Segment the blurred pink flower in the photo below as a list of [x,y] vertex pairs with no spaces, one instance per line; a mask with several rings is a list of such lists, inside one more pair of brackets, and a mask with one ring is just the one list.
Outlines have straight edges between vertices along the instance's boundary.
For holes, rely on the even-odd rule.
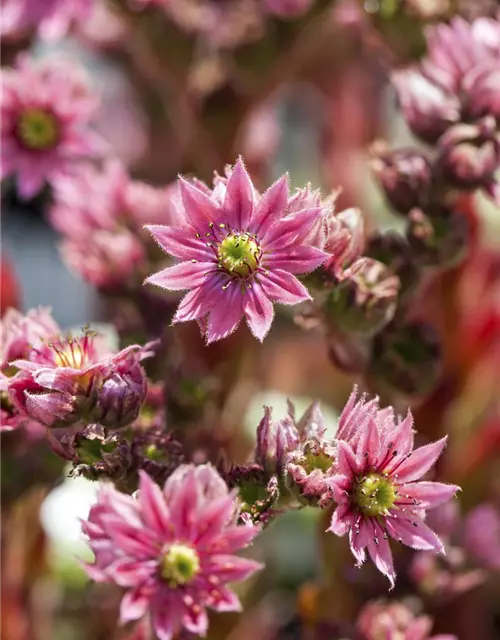
[[22,198],[32,198],[43,188],[45,182],[51,184],[59,173],[68,170],[76,161],[101,153],[104,147],[101,140],[89,126],[97,104],[95,97],[90,91],[79,68],[67,61],[48,59],[37,62],[22,54],[15,69],[4,70],[1,100],[2,130],[1,174],[3,178],[16,173],[18,191]]
[[85,20],[91,12],[95,0],[2,0],[2,22],[0,30],[2,37],[7,36],[17,37],[32,29],[36,29],[39,35],[44,39],[56,39],[65,35],[73,22]]
[[414,133],[433,144],[449,126],[457,122],[470,122],[475,118],[491,115],[497,117],[500,113],[500,98],[498,88],[500,56],[500,24],[497,20],[481,17],[470,23],[457,16],[448,24],[440,24],[427,29],[428,55],[417,68],[396,72],[393,77],[405,118]]
[[219,474],[209,465],[198,466],[182,465],[170,477],[162,490],[142,471],[138,499],[125,495],[106,485],[102,487],[96,504],[91,508],[88,520],[83,523],[83,530],[95,555],[95,564],[86,566],[90,577],[99,582],[114,582],[128,590],[122,600],[120,617],[122,624],[150,614],[153,629],[160,640],[171,640],[182,628],[193,634],[205,636],[208,628],[207,608],[222,611],[240,611],[240,601],[226,584],[243,580],[262,567],[253,560],[238,557],[233,554],[253,540],[259,529],[253,525],[236,526],[237,508],[234,493],[229,491]]
[[316,207],[304,209],[288,216],[288,179],[283,175],[262,197],[257,193],[240,158],[227,180],[218,177],[213,192],[206,187],[201,188],[181,178],[179,183],[185,217],[178,226],[148,226],[150,231],[162,249],[180,259],[179,263],[149,277],[146,282],[171,290],[191,289],[180,304],[173,321],[208,320],[206,334],[208,344],[226,337],[237,329],[243,315],[255,337],[262,341],[268,332],[272,323],[274,302],[292,305],[310,299],[308,291],[294,275],[312,271],[327,259],[329,254],[307,244],[306,239],[321,210]]
[[369,602],[364,606],[359,615],[357,623],[357,628],[363,636],[364,640],[457,640],[455,635],[446,635],[429,636],[433,621],[426,615],[416,615],[402,602],[378,600]]
[[468,552],[479,562],[485,567],[493,570],[500,571],[500,510],[495,505],[485,503],[473,509],[468,515],[465,520],[464,537],[464,545]]
[[127,425],[135,419],[146,396],[147,388],[145,373],[140,364],[141,360],[151,355],[150,344],[143,347],[132,345],[113,355],[100,352],[96,334],[87,331],[79,338],[68,337],[44,343],[30,350],[25,358],[11,361],[9,365],[19,370],[8,382],[7,388],[9,400],[20,413],[48,427],[67,427],[82,421],[86,423],[98,423],[110,428],[117,428]]
[[434,482],[417,482],[433,465],[446,445],[446,438],[413,451],[413,419],[410,412],[403,421],[396,419],[392,406],[380,410],[377,399],[367,401],[364,396],[359,399],[355,388],[341,415],[337,435],[337,450],[335,474],[327,480],[334,499],[338,505],[333,515],[329,531],[341,536],[349,532],[350,546],[359,566],[365,561],[365,548],[377,567],[394,586],[395,574],[388,536],[415,549],[428,550],[445,553],[441,539],[424,523],[425,511],[447,501],[459,490],[457,486]]
[[266,9],[270,13],[282,17],[297,17],[302,15],[309,11],[314,1],[315,0],[265,0]]
[[8,309],[0,323],[1,353],[1,369],[7,366],[10,361],[26,357],[30,349],[39,347],[43,342],[54,338],[60,334],[60,328],[51,315],[50,308],[40,307],[29,310],[26,315],[14,309]]

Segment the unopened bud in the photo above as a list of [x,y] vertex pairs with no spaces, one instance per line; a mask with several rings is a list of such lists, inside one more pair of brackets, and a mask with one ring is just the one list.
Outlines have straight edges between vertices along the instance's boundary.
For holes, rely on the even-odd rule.
[[399,300],[406,299],[414,292],[415,288],[419,281],[419,270],[413,259],[411,249],[406,239],[399,234],[393,231],[383,233],[376,233],[369,238],[365,250],[365,255],[374,259],[386,265],[399,278],[400,282]]
[[394,316],[399,288],[399,279],[383,264],[370,258],[360,258],[343,273],[343,278],[334,285],[325,302],[325,314],[339,330],[344,332],[365,335],[372,335],[376,333],[384,326],[391,321]]
[[460,189],[472,190],[483,188],[491,193],[495,182],[495,175],[500,165],[500,136],[496,130],[496,123],[494,117],[487,117],[476,124],[458,124],[449,129],[439,141],[437,167],[448,182]]
[[462,90],[464,91],[466,98],[466,110],[471,119],[488,115],[491,115],[500,120],[500,68],[496,59],[490,61],[486,61],[482,64],[477,66],[468,73],[463,80]]
[[272,409],[265,406],[265,413],[263,418],[257,428],[257,439],[254,460],[265,469],[270,476],[282,470],[287,453],[297,447],[299,440],[299,434],[294,424],[293,419],[289,416],[279,421],[272,421]]
[[424,205],[427,198],[432,176],[430,163],[424,155],[415,149],[405,149],[390,151],[378,145],[371,150],[374,156],[371,162],[371,166],[379,181],[391,206],[399,213],[406,214],[413,208]]
[[414,134],[426,142],[434,144],[451,125],[459,121],[460,115],[460,103],[457,97],[444,91],[444,90],[427,79],[417,71],[407,70],[394,73],[392,79],[398,93],[399,99],[405,120]]
[[429,211],[428,215],[419,209],[413,210],[409,216],[409,224],[407,228],[407,238],[416,261],[423,265],[430,266],[450,267],[459,264],[466,256],[470,234],[469,224],[467,218],[459,212],[443,207],[436,207]]
[[442,368],[441,348],[437,334],[431,326],[424,323],[416,322],[403,325],[391,325],[376,336],[373,346],[370,373],[380,384],[401,393],[411,396],[422,396],[431,392],[437,384]]

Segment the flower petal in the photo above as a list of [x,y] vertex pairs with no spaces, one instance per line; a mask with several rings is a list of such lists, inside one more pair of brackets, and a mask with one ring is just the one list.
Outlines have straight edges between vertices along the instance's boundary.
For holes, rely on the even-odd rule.
[[207,315],[215,305],[217,305],[222,299],[222,282],[215,277],[208,280],[200,287],[194,289],[186,294],[179,304],[172,323],[182,322],[199,319]]
[[253,233],[258,233],[260,237],[264,237],[269,227],[282,218],[287,208],[289,188],[288,179],[288,175],[283,175],[264,193],[255,209],[248,229]]
[[301,274],[311,272],[323,263],[330,255],[316,248],[307,246],[300,246],[296,247],[291,247],[285,250],[276,250],[263,257],[263,266],[271,270],[278,269],[282,269],[294,274]]
[[227,183],[223,209],[223,214],[224,220],[228,222],[232,228],[242,231],[247,230],[252,216],[254,203],[254,189],[250,178],[240,157],[236,163],[229,178]]
[[269,330],[273,320],[274,312],[272,303],[267,297],[259,284],[254,281],[251,289],[247,289],[245,309],[245,314],[248,325],[252,333],[258,340],[263,341]]
[[220,209],[212,199],[206,194],[186,180],[180,176],[179,181],[179,189],[186,213],[186,218],[199,233],[203,235],[210,231],[209,223],[217,220],[220,215]]
[[373,526],[373,535],[367,537],[367,546],[369,554],[379,571],[388,578],[391,584],[391,589],[394,588],[396,575],[394,569],[392,553],[388,542],[381,527],[372,518],[370,522]]
[[225,291],[221,291],[219,303],[214,306],[209,315],[207,330],[207,344],[208,344],[227,337],[236,330],[243,316],[244,312],[245,299],[238,282],[232,282]]
[[123,596],[120,607],[120,621],[122,625],[130,621],[139,619],[144,616],[148,609],[150,601],[149,596],[145,594],[143,590],[140,587],[129,591]]
[[293,243],[299,243],[304,240],[311,230],[321,213],[321,207],[313,207],[315,208],[305,209],[294,213],[293,216],[279,221],[270,228],[263,239],[263,243],[266,248],[273,249],[278,249]]
[[352,517],[349,505],[345,503],[337,506],[331,518],[330,526],[326,531],[334,533],[339,536],[344,536],[352,525]]
[[171,255],[182,260],[196,259],[205,260],[211,256],[211,251],[201,239],[197,238],[195,234],[191,229],[187,228],[170,227],[161,225],[147,225],[145,227],[151,234],[162,250]]
[[185,261],[162,270],[152,275],[145,280],[145,284],[152,284],[170,290],[177,290],[190,289],[202,285],[206,280],[209,273],[215,270],[215,264],[212,262],[195,262]]
[[139,502],[141,506],[141,514],[145,525],[156,533],[164,537],[169,536],[170,528],[170,517],[169,510],[160,487],[147,475],[143,470],[139,471],[140,479]]
[[418,501],[416,507],[424,509],[431,509],[450,500],[461,488],[455,485],[436,482],[422,481],[398,486],[398,495],[402,498],[414,499]]
[[303,301],[312,299],[308,291],[305,286],[301,283],[292,275],[280,269],[275,269],[268,273],[265,277],[259,278],[260,285],[268,298],[274,302],[291,305],[297,304]]
[[386,524],[388,533],[395,539],[412,548],[422,550],[432,550],[438,552],[444,552],[444,548],[442,543],[438,536],[419,518],[410,514],[408,519],[402,517],[394,518],[386,518]]
[[362,472],[362,463],[359,463],[352,449],[349,444],[343,441],[338,441],[337,446],[337,465],[338,473],[342,474],[348,477],[352,477],[357,475]]
[[423,446],[413,451],[409,457],[397,468],[396,472],[398,483],[407,483],[418,479],[424,475],[433,465],[443,450],[446,444],[447,436],[436,442]]
[[213,555],[208,558],[204,569],[207,573],[211,573],[223,582],[238,582],[247,578],[255,572],[263,568],[262,564],[253,560],[237,556],[229,555]]

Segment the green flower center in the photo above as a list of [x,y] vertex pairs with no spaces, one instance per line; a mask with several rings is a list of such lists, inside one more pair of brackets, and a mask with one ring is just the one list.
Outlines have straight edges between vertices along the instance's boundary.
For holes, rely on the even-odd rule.
[[228,235],[219,245],[218,254],[219,266],[224,269],[231,275],[239,276],[245,278],[251,274],[258,268],[261,252],[257,242],[249,235],[245,233],[236,233]]
[[168,582],[170,587],[174,588],[180,585],[184,585],[190,582],[200,571],[200,563],[198,555],[194,549],[184,544],[172,544],[163,556],[161,563],[161,576]]
[[393,484],[388,478],[376,473],[371,473],[363,477],[357,481],[353,494],[353,498],[358,508],[363,514],[373,517],[386,514],[387,511],[391,509],[396,499],[396,493]]
[[19,119],[17,125],[17,133],[22,144],[28,149],[42,151],[52,148],[56,144],[58,137],[58,124],[56,119],[50,112],[37,108],[33,108],[24,110]]

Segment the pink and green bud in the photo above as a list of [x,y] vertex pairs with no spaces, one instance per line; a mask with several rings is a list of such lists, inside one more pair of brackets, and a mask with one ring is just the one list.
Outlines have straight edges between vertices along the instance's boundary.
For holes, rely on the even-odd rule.
[[392,320],[395,312],[398,293],[400,285],[398,277],[392,273],[386,266],[379,262],[370,258],[360,258],[343,273],[342,279],[337,282],[329,293],[325,303],[325,313],[328,321],[335,325],[341,332],[363,335],[373,335],[379,331]]
[[379,147],[374,150],[371,166],[383,189],[388,201],[397,212],[406,215],[411,209],[423,205],[427,201],[432,175],[431,166],[425,155],[415,149],[403,149],[391,151]]
[[413,209],[409,215],[406,236],[410,246],[414,260],[419,264],[427,266],[452,267],[462,262],[468,253],[470,242],[470,227],[467,219],[461,212],[442,206],[436,206],[426,210],[426,214],[420,209]]

